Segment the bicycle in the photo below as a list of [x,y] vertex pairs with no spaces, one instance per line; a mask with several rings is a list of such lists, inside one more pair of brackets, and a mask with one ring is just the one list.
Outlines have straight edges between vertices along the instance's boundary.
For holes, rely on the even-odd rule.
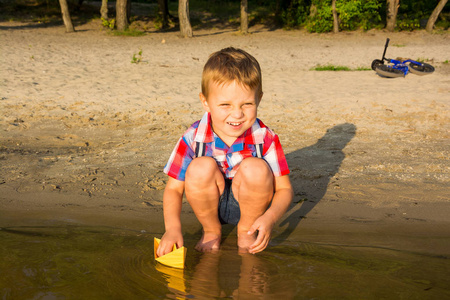
[[[389,44],[390,39],[387,38],[382,58],[381,60],[377,59],[373,60],[371,67],[377,74],[383,77],[393,78],[400,77],[405,77],[409,72],[420,76],[429,74],[433,73],[435,69],[432,65],[425,63],[416,61],[409,59],[404,60],[394,59],[390,59],[385,57],[386,51]],[[384,64],[386,60],[388,64]]]

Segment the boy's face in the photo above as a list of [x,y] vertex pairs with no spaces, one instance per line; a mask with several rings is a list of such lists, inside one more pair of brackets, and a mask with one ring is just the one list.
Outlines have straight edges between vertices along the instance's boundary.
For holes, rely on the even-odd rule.
[[236,139],[252,126],[256,119],[257,115],[257,107],[263,95],[257,96],[255,91],[241,85],[235,81],[220,85],[214,82],[209,82],[209,92],[208,99],[200,92],[200,99],[205,110],[210,113],[214,132],[230,147]]

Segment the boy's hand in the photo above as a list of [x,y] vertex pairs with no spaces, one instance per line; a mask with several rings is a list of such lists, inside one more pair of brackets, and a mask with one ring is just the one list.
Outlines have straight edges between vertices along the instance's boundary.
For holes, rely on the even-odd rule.
[[263,251],[267,246],[270,240],[271,236],[272,229],[275,223],[271,218],[266,215],[263,215],[257,219],[251,227],[247,234],[251,235],[258,231],[256,240],[248,249],[249,253],[254,254]]
[[156,253],[158,257],[169,253],[172,252],[173,246],[175,243],[178,249],[184,245],[183,238],[181,232],[175,231],[166,231],[162,238]]
[[249,253],[255,254],[264,250],[270,241],[272,230],[275,224],[282,216],[285,213],[291,202],[293,197],[293,190],[288,175],[282,175],[284,176],[275,177],[275,192],[269,209],[255,221],[248,232],[249,235],[255,234],[256,231],[258,231],[257,237],[254,243],[249,248]]

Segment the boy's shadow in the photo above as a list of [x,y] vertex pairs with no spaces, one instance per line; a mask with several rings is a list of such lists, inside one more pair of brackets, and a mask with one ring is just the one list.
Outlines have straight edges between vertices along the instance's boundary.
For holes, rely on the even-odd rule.
[[[354,124],[344,123],[335,126],[327,130],[326,134],[313,145],[293,152],[286,155],[286,158],[291,171],[290,177],[294,190],[294,197],[293,202],[285,215],[290,215],[280,223],[279,227],[287,226],[282,233],[276,236],[274,242],[277,244],[286,240],[295,229],[303,218],[316,206],[326,193],[331,178],[335,176],[339,169],[341,164],[345,157],[343,150],[346,146],[356,134],[356,127]],[[335,178],[335,184],[338,185],[338,178]]]

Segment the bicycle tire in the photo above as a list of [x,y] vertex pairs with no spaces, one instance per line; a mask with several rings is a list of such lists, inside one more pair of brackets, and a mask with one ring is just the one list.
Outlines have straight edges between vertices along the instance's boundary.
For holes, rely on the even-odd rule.
[[425,63],[420,63],[410,62],[409,67],[409,71],[414,74],[417,75],[421,76],[426,75],[433,73],[435,69],[432,65]]
[[375,70],[377,74],[384,77],[393,78],[403,77],[405,76],[403,72],[401,70],[395,69],[389,66],[385,65],[378,65],[380,66],[376,66]]
[[376,67],[380,65],[382,65],[385,63],[382,60],[377,59],[373,60],[373,61],[371,65],[372,70],[376,71]]

